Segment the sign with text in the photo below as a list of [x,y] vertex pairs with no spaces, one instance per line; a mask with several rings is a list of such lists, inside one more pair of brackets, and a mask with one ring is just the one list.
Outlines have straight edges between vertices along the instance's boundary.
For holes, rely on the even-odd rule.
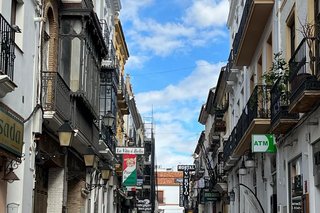
[[177,183],[182,183],[183,182],[183,178],[175,178],[174,182]]
[[151,203],[149,199],[146,199],[142,200],[137,200],[136,206],[138,211],[151,211],[152,208]]
[[183,192],[184,196],[188,197],[189,195],[189,173],[186,169],[186,171],[184,171],[183,180]]
[[20,157],[22,153],[23,141],[24,125],[22,120],[23,120],[20,116],[9,108],[4,106],[0,105],[0,147],[1,147],[9,151],[15,155]]
[[190,171],[195,171],[195,165],[178,165],[177,168],[178,171],[187,171],[185,170]]
[[216,200],[220,199],[220,195],[219,191],[211,191],[207,189],[205,189],[203,193],[204,193],[204,200],[205,202],[218,201]]
[[252,135],[252,152],[270,153],[274,153],[277,151],[275,143],[275,136],[272,134],[254,134],[256,135]]
[[116,147],[116,154],[130,154],[143,155],[144,153],[144,148],[136,147]]
[[182,207],[184,206],[184,201],[183,188],[183,184],[180,184],[179,187],[179,206]]

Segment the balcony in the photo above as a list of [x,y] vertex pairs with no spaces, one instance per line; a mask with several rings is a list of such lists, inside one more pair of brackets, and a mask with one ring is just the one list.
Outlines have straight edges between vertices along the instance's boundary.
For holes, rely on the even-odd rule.
[[225,132],[226,130],[226,122],[223,120],[216,120],[214,126],[215,133],[216,132]]
[[49,125],[55,125],[50,128],[56,129],[62,124],[58,123],[71,117],[71,112],[70,91],[68,85],[64,81],[58,72],[42,71],[42,95],[43,93],[42,99],[44,114],[44,118],[49,120],[53,120],[55,122],[48,122]]
[[282,90],[281,84],[286,84],[286,82],[283,82],[282,79],[278,79],[276,83],[274,85],[271,90],[271,127],[270,132],[274,133],[275,134],[283,134],[287,132],[289,130],[295,125],[296,125],[299,120],[299,114],[297,113],[290,113],[288,112],[289,100],[289,91],[285,90]]
[[225,142],[224,147],[224,160],[228,169],[235,164],[239,157],[243,155],[244,152],[250,148],[251,134],[261,134],[266,133],[270,126],[270,87],[265,85],[257,85],[254,90],[249,99],[236,125],[230,135],[227,142]]
[[124,81],[124,79],[122,75],[119,82],[119,85],[117,95],[117,99],[119,108],[123,115],[124,114],[129,114],[129,96],[127,92],[126,85]]
[[113,134],[111,129],[109,129],[111,128],[104,125],[101,125],[101,139],[106,145],[108,150],[110,150],[113,155],[115,155],[116,145],[117,143],[114,137],[112,137],[112,133]]
[[4,97],[7,93],[12,92],[17,86],[13,81],[14,68],[14,64],[15,54],[14,55],[15,46],[14,37],[15,31],[2,15],[0,13],[0,33],[1,31],[0,38],[1,43],[0,56],[0,98]]
[[116,55],[116,51],[114,46],[111,40],[107,43],[108,45],[108,49],[107,58],[102,60],[102,69],[110,69],[115,70],[115,71],[118,77],[120,75],[119,73],[119,69],[120,65]]
[[315,62],[311,59],[310,55],[310,51],[306,42],[311,41],[311,38],[304,38],[301,42],[289,62],[290,72],[289,81],[291,88],[291,92],[289,110],[290,113],[305,113],[310,111],[315,105],[319,103],[320,93],[320,81],[318,81],[315,75]]
[[233,43],[233,49],[235,58],[234,59],[234,66],[246,66],[250,64],[252,58],[257,46],[268,20],[274,4],[274,0],[246,0],[245,6],[243,12],[240,24]]

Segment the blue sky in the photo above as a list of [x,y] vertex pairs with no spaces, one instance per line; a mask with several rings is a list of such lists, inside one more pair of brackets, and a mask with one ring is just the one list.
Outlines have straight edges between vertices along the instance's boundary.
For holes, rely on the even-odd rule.
[[120,16],[130,56],[125,67],[126,73],[130,74],[137,105],[142,117],[150,117],[153,113],[156,144],[156,163],[164,167],[175,167],[179,164],[192,164],[193,160],[191,156],[194,150],[200,134],[205,127],[198,123],[198,118],[202,104],[206,101],[209,89],[215,86],[221,67],[225,65],[230,51],[229,44],[229,34],[226,26],[229,4],[227,0],[121,0],[122,8]]

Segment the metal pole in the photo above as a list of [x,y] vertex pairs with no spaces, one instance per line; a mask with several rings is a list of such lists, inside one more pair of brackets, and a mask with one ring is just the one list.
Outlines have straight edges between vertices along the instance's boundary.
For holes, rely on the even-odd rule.
[[[155,191],[155,144],[153,132],[151,132],[151,196],[152,210],[151,212],[153,213],[155,210],[155,198],[156,200]],[[150,130],[153,131],[153,130],[154,129]]]
[[263,208],[262,205],[259,200],[255,193],[247,186],[241,183],[239,183],[239,186],[242,186],[249,190],[254,196],[256,199],[262,211],[262,213],[266,213],[265,212]]

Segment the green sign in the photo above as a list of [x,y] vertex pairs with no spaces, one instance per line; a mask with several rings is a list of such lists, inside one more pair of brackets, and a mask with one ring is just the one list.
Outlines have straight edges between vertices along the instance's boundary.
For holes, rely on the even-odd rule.
[[206,188],[203,192],[204,202],[216,201],[220,199],[220,197],[221,197],[219,192],[218,191],[214,191],[206,190]]
[[277,151],[275,143],[275,138],[273,134],[255,134],[257,135],[252,135],[252,152],[259,152],[274,153]]

